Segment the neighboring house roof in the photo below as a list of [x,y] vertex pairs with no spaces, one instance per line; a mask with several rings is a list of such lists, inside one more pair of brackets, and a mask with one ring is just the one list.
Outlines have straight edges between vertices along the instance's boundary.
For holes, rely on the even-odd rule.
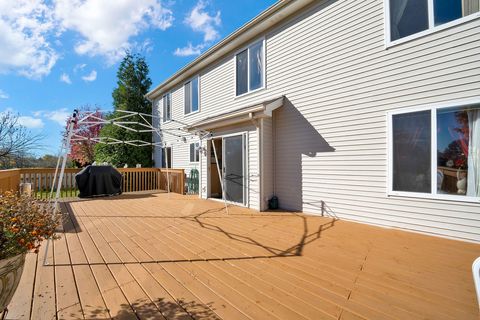
[[221,114],[206,118],[186,127],[187,130],[209,130],[225,126],[239,123],[266,117],[271,117],[274,110],[284,105],[284,96],[279,97],[239,109]]
[[151,100],[169,90],[178,84],[186,80],[210,64],[218,60],[277,24],[316,0],[280,0],[225,38],[202,54],[152,90],[146,94],[146,97]]

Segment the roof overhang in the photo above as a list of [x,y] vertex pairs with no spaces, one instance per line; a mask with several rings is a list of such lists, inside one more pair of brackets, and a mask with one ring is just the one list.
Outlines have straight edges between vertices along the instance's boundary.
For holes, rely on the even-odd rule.
[[264,102],[219,115],[207,118],[186,127],[187,131],[198,130],[210,130],[218,128],[255,120],[268,117],[272,117],[273,111],[284,105],[284,95]]
[[240,47],[253,40],[263,33],[269,30],[308,5],[312,4],[316,0],[281,0],[271,6],[241,27],[212,47],[146,94],[146,98],[152,101],[157,97],[172,89],[177,85],[182,83],[199,72],[206,67],[238,49]]

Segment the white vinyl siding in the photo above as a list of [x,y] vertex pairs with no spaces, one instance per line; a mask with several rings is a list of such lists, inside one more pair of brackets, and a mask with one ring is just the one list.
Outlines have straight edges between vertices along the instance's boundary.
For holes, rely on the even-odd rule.
[[[453,103],[480,98],[480,19],[474,19],[385,49],[384,13],[383,2],[375,0],[358,1],[350,0],[338,0],[318,3],[265,34],[267,87],[263,90],[239,97],[235,96],[235,51],[202,70],[200,94],[202,101],[202,112],[184,117],[183,86],[173,89],[173,118],[190,123],[215,115],[285,95],[287,103],[274,112],[274,187],[281,208],[296,210],[366,223],[480,242],[480,204],[436,199],[387,196],[387,112],[422,105]],[[185,144],[185,153],[177,156],[175,148],[174,166],[189,166],[188,144]],[[201,174],[201,194],[206,197],[207,174]],[[248,201],[260,202],[258,187]],[[251,169],[260,159],[248,158]],[[202,172],[207,172],[206,161],[201,160]],[[251,137],[250,148],[256,147],[256,141]],[[251,171],[248,178],[258,181]]]

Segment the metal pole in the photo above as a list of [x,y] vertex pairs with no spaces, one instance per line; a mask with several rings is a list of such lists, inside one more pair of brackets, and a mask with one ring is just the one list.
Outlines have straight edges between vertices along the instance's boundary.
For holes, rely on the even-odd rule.
[[54,205],[56,209],[56,207],[59,199],[61,195],[61,188],[63,180],[63,176],[65,171],[66,163],[68,155],[68,151],[70,147],[71,139],[73,134],[75,122],[76,120],[76,112],[74,112],[73,117],[69,125],[68,130],[68,134],[66,139],[65,146],[63,154],[62,165],[60,172],[58,183],[57,187],[55,200]]
[[168,167],[172,164],[169,164],[168,157],[168,148],[164,147],[164,150],[166,158],[167,180],[168,197],[170,198],[170,187],[169,170],[170,168]]
[[[53,207],[54,209],[54,215],[57,208],[58,202],[61,195],[61,188],[63,180],[63,175],[64,175],[67,158],[69,147],[70,149],[70,143],[73,133],[77,115],[77,111],[75,110],[72,118],[68,126],[68,132],[66,140],[64,144],[62,164],[58,181],[55,199]],[[46,266],[48,265],[47,258],[50,240],[50,237],[47,241],[43,262],[43,265]]]
[[50,203],[53,197],[54,186],[55,186],[57,176],[60,163],[61,156],[65,147],[65,140],[64,140],[61,147],[60,151],[58,155],[56,168],[52,184],[49,199],[49,203]]
[[222,198],[224,201],[226,211],[227,215],[229,213],[225,195],[224,184],[223,175],[221,172],[218,159],[217,153],[215,145],[214,139],[211,139],[214,152],[215,159],[217,167],[218,174],[222,191]]

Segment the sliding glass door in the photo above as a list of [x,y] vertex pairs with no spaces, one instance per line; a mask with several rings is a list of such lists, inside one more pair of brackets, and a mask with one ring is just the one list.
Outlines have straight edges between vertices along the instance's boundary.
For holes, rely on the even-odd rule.
[[226,200],[243,204],[245,204],[245,146],[244,135],[243,134],[223,138],[223,160],[224,164],[223,168],[225,193]]

